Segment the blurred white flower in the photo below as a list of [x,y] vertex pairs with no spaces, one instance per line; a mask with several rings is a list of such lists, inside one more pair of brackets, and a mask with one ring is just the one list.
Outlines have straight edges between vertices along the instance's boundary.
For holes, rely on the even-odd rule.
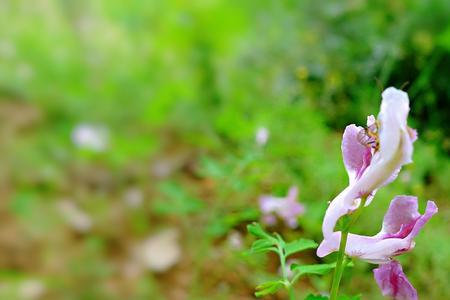
[[256,140],[256,144],[261,147],[262,146],[263,146],[267,143],[270,134],[268,129],[265,127],[259,127],[256,132],[255,139]]
[[19,294],[21,298],[21,299],[28,300],[35,300],[41,298],[45,292],[45,287],[42,281],[34,279],[29,279],[22,282],[19,287]]
[[65,219],[77,232],[84,233],[90,230],[92,226],[92,221],[89,215],[84,212],[71,201],[69,200],[63,200],[58,203],[58,208]]
[[178,241],[179,231],[173,228],[164,230],[156,234],[151,236],[136,247],[135,252],[136,259],[146,268],[150,270],[158,273],[167,271],[179,261],[181,257],[181,249]]
[[142,190],[136,187],[131,187],[124,192],[123,198],[125,202],[129,207],[136,208],[140,206],[142,204],[144,197]]
[[238,250],[242,249],[243,245],[243,238],[241,233],[233,230],[228,234],[227,241],[229,245],[232,249]]
[[97,152],[101,152],[107,149],[109,137],[108,139],[108,130],[104,127],[96,125],[88,124],[78,124],[74,129],[72,133],[72,140],[75,145],[80,148],[89,150]]

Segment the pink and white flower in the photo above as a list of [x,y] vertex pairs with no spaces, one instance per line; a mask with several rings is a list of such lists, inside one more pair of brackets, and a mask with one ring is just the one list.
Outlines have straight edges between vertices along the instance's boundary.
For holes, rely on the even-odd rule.
[[[436,204],[432,201],[428,201],[426,209],[423,215],[418,212],[418,202],[416,197],[410,196],[397,196],[392,201],[383,221],[382,229],[379,233],[373,236],[367,236],[349,233],[345,251],[348,256],[355,257],[369,262],[378,264],[389,262],[393,257],[409,251],[415,247],[414,237],[419,233],[421,229],[438,210]],[[317,256],[322,257],[338,250],[341,236],[341,232],[335,232],[322,242],[317,251]]]
[[264,195],[260,197],[259,202],[260,209],[263,215],[262,222],[268,225],[275,225],[277,221],[277,217],[283,220],[286,225],[291,228],[296,228],[298,225],[297,218],[305,213],[305,206],[297,201],[298,195],[298,189],[296,186],[292,186],[289,190],[286,197],[276,197],[269,195]]
[[407,94],[400,90],[390,87],[383,92],[380,112],[377,120],[372,116],[368,116],[367,128],[360,127],[353,124],[348,126],[343,134],[342,149],[344,164],[349,176],[349,186],[340,193],[331,203],[324,218],[322,229],[325,238],[333,234],[336,223],[342,216],[350,213],[359,207],[362,197],[367,197],[365,205],[369,205],[377,189],[385,185],[395,179],[403,165],[412,162],[413,143],[417,138],[417,133],[407,126],[407,118],[409,111],[409,99]]

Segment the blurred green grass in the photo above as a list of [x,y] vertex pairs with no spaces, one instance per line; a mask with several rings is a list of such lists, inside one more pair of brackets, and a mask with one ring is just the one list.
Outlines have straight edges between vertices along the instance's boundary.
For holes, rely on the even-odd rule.
[[[449,263],[449,162],[450,34],[448,1],[275,1],[84,1],[54,0],[24,1],[0,0],[0,165],[1,206],[0,247],[0,299],[32,299],[24,291],[28,280],[37,280],[45,287],[41,299],[252,299],[253,287],[277,268],[272,259],[246,257],[228,243],[231,232],[242,234],[245,248],[251,240],[245,236],[245,224],[258,219],[257,198],[262,193],[284,194],[290,185],[297,184],[308,211],[298,231],[276,228],[286,236],[321,239],[320,223],[328,201],[344,188],[347,181],[340,157],[340,136],[348,123],[364,124],[367,115],[378,113],[381,86],[405,86],[411,98],[411,126],[418,128],[420,140],[415,143],[414,164],[406,167],[397,181],[380,191],[358,231],[376,233],[389,200],[396,194],[415,194],[422,203],[433,198],[441,209],[418,237],[415,251],[402,257],[408,276],[425,299],[449,299],[448,279]],[[133,245],[164,228],[178,228],[183,258],[163,275],[145,271],[129,278],[125,270]],[[73,129],[80,123],[100,124],[109,129],[109,147],[101,153],[77,149],[71,139]],[[363,293],[366,299],[381,299],[369,265],[358,263],[347,275],[344,290],[350,294]],[[93,224],[87,232],[78,232],[68,224],[57,205],[66,198],[73,202],[89,216]],[[329,277],[301,281],[297,293],[327,291]],[[143,200],[138,207],[129,206],[123,197],[131,188],[141,191]],[[256,146],[255,131],[263,125],[271,133],[266,147]],[[303,260],[316,260],[312,252]]]

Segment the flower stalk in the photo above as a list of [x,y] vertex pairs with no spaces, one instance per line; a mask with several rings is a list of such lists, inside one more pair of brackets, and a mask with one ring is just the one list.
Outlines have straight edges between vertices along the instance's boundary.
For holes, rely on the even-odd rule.
[[360,205],[356,210],[349,219],[344,219],[344,224],[341,232],[341,236],[338,254],[335,271],[333,277],[332,285],[330,293],[330,300],[337,300],[339,289],[340,283],[343,273],[345,266],[345,250],[346,248],[348,235],[351,227],[356,221],[360,216],[363,210],[367,197],[362,197]]
[[340,283],[342,276],[344,268],[345,251],[346,243],[347,245],[348,230],[343,230],[342,232],[339,250],[338,254],[338,258],[336,264],[336,268],[333,277],[332,285],[330,295],[330,300],[335,300],[337,299]]
[[288,271],[286,267],[286,256],[285,252],[283,248],[279,243],[278,246],[278,250],[280,261],[280,265],[284,282],[284,284],[288,292],[289,298],[289,300],[294,300],[295,298],[294,292],[292,288],[292,284],[289,280]]

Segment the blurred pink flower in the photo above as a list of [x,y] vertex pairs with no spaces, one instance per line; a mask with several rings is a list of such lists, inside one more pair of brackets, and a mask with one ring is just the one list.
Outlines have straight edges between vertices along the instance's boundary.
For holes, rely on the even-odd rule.
[[417,137],[417,133],[407,126],[407,118],[409,111],[409,102],[408,95],[403,91],[390,87],[383,92],[380,112],[377,120],[372,116],[368,117],[366,128],[359,127],[354,124],[347,126],[343,135],[342,146],[342,152],[345,167],[349,176],[349,186],[340,193],[331,203],[325,215],[322,227],[323,233],[325,238],[333,234],[335,225],[340,217],[353,211],[359,207],[362,196],[368,197],[365,205],[369,205],[377,189],[385,185],[395,179],[403,165],[412,162],[413,143]]
[[403,269],[398,261],[393,260],[389,262],[381,265],[377,268],[373,270],[375,279],[382,292],[383,296],[390,297],[395,300],[417,300],[418,298],[416,289],[412,285],[408,280],[406,276],[403,272]]
[[[366,236],[349,233],[347,240],[347,245],[345,251],[348,256],[355,257],[373,263],[388,263],[392,257],[409,251],[415,246],[414,237],[419,233],[421,229],[438,210],[436,204],[432,201],[428,201],[425,212],[422,216],[418,211],[418,205],[417,198],[412,196],[397,196],[392,200],[388,210],[384,217],[382,228],[380,232],[373,236]],[[335,232],[323,240],[317,251],[317,256],[322,257],[338,250],[341,236],[341,232]]]
[[298,189],[296,186],[292,186],[289,190],[286,197],[276,197],[268,195],[264,195],[260,197],[259,202],[260,209],[263,215],[262,222],[268,225],[274,225],[277,221],[277,217],[281,218],[289,228],[296,228],[298,225],[297,218],[305,213],[305,206],[297,201],[298,193]]

